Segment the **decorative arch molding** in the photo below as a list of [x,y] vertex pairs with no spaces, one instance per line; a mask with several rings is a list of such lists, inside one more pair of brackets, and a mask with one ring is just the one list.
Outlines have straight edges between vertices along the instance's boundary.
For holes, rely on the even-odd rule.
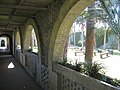
[[51,56],[50,60],[56,60],[63,59],[64,50],[64,46],[65,47],[68,35],[69,35],[70,29],[72,25],[75,20],[84,9],[88,6],[94,2],[96,1],[94,0],[65,0],[64,3],[61,8],[58,16],[53,28],[51,37],[50,41],[50,45],[49,49],[50,47],[49,53],[49,57]]
[[10,37],[10,35],[5,33],[1,33],[3,34],[0,34],[0,37],[4,37],[5,36]]
[[[34,19],[30,18],[26,23],[25,25],[25,29],[23,30],[25,30],[24,39],[26,36],[27,35],[31,33],[32,32],[27,32],[29,28],[29,31],[33,31],[30,29],[34,28],[34,31],[36,36],[38,48],[38,51],[40,51],[40,45],[39,32],[37,25],[37,24]],[[26,47],[25,46],[25,38],[24,41],[23,40],[24,44],[24,50]]]

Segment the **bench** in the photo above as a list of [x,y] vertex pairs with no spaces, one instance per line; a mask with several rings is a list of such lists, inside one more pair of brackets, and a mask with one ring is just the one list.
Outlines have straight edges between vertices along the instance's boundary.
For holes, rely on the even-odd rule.
[[102,50],[100,49],[98,49],[98,53],[102,53]]
[[75,51],[75,56],[79,56],[84,55],[83,51]]
[[109,54],[113,54],[113,50],[112,49],[108,49]]
[[100,58],[103,58],[103,55],[106,55],[108,58],[108,52],[102,52],[104,53],[100,53]]

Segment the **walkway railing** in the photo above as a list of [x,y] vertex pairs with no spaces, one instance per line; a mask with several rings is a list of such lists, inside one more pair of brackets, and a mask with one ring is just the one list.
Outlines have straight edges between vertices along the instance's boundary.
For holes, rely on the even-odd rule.
[[25,68],[28,68],[26,70],[30,73],[32,77],[36,79],[37,65],[37,61],[38,63],[39,57],[38,56],[32,53],[28,52],[26,52],[25,55]]
[[18,61],[25,67],[28,72],[29,74],[30,72],[30,75],[34,78],[36,78],[36,74],[37,70],[36,72],[37,68],[36,70],[37,66],[36,68],[37,65],[37,61],[39,60],[39,57],[36,55],[32,53],[28,52],[24,53],[26,54],[21,53],[21,51],[17,49],[15,51],[15,56]]
[[20,61],[21,59],[21,50],[20,49],[16,49],[15,51],[15,55],[16,59]]
[[43,89],[44,87],[44,90],[48,90],[49,78],[48,68],[44,65],[41,63],[37,63],[42,61],[38,59],[40,59],[38,55],[34,54],[31,52],[26,52],[23,54],[20,50],[16,49],[15,52],[15,56],[16,58],[21,64],[25,69],[38,83],[39,84],[40,84]]
[[83,75],[80,73],[68,68],[58,64],[53,64],[53,71],[57,73],[58,86],[58,90],[120,90],[120,89],[117,88],[104,82],[97,80],[88,76]]

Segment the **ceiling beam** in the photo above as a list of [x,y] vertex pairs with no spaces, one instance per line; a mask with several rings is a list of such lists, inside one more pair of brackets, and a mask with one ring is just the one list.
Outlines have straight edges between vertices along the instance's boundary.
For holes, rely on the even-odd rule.
[[[17,8],[14,8],[10,16],[9,15],[9,19],[10,19],[8,23],[7,28],[9,28],[10,22],[11,22],[13,17],[14,17],[14,13],[15,15],[17,11]],[[17,5],[20,6],[24,3],[24,1],[26,0],[20,0],[19,4]]]
[[21,26],[19,25],[15,25],[13,24],[8,27],[5,25],[0,25],[0,28],[13,28]]
[[10,28],[0,27],[0,31],[2,30],[6,31],[5,30],[7,31],[10,30],[14,30],[14,28]]
[[25,22],[13,21],[8,22],[10,21],[9,20],[2,20],[1,22],[0,20],[0,24],[4,23],[2,24],[7,23],[9,22],[11,24],[21,24]]
[[39,7],[30,6],[20,5],[12,5],[4,4],[0,4],[0,7],[3,8],[13,8],[20,9],[33,10],[39,10],[37,11],[42,10],[47,10],[47,8]]
[[[23,17],[24,18],[30,17],[29,15],[18,15],[18,14],[14,14],[13,16],[16,16],[16,17]],[[0,13],[0,16],[10,16],[10,14],[2,14]],[[35,17],[33,16],[33,17]],[[32,16],[31,16],[32,17]]]

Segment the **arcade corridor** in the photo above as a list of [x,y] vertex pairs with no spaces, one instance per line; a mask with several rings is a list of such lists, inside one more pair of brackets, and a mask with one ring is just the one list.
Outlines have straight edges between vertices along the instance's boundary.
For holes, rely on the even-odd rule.
[[[3,55],[5,56],[0,56],[0,90],[43,90],[43,89],[39,87],[41,86],[38,86],[35,82],[26,72],[21,66],[18,61],[16,61],[14,57],[11,55]],[[11,62],[12,62],[15,67],[13,68],[8,68],[8,67]]]
[[[97,0],[0,0],[0,90],[119,90],[114,87],[110,86],[109,86],[94,79],[81,75],[81,74],[67,68],[65,68],[55,63],[56,61],[61,60],[61,62],[64,58],[65,48],[69,33],[70,33],[70,29],[72,25],[75,20],[85,8],[94,3]],[[14,68],[8,68],[9,63]],[[41,86],[43,89],[39,88]],[[7,52],[7,56],[5,55]],[[12,54],[13,56],[9,55]],[[29,74],[25,73],[28,72]],[[15,67],[13,65],[14,63]],[[10,63],[12,62],[13,64]]]

